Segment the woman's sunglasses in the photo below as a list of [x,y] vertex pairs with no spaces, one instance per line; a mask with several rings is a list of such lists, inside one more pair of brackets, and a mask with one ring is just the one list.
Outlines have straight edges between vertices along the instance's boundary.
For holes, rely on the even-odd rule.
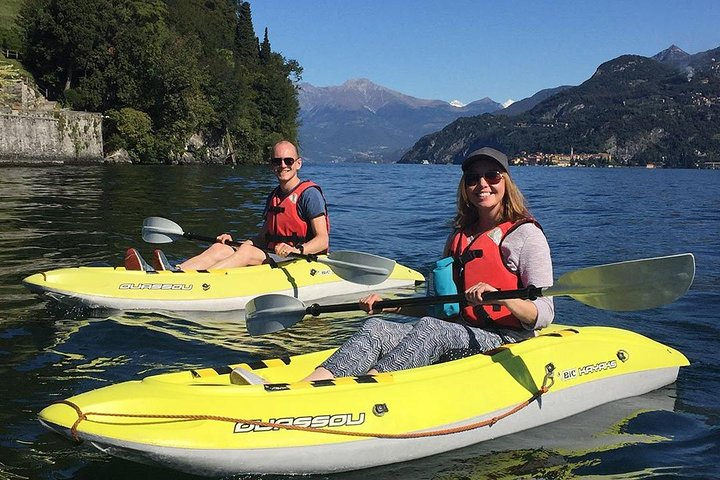
[[272,166],[276,167],[280,166],[284,163],[285,166],[288,167],[292,166],[295,163],[296,159],[292,157],[286,157],[282,158],[278,157],[273,157],[270,161]]
[[502,172],[495,170],[489,170],[482,174],[478,173],[466,173],[464,176],[464,182],[467,187],[471,187],[479,184],[481,178],[484,178],[489,185],[496,185],[502,180],[503,176]]

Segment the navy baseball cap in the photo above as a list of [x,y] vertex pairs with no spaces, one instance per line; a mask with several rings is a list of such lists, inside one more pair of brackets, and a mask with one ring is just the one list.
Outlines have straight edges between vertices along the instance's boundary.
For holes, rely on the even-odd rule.
[[462,162],[462,171],[467,171],[471,164],[480,159],[486,158],[496,161],[507,173],[508,169],[508,158],[504,153],[489,147],[484,147],[470,153]]

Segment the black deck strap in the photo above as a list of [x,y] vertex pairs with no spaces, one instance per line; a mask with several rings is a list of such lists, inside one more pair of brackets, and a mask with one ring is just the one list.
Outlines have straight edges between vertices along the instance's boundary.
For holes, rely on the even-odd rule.
[[323,380],[316,380],[311,382],[312,387],[319,387],[334,386],[335,384],[334,379],[325,379]]
[[378,383],[378,380],[372,375],[363,375],[355,377],[355,381],[358,383]]
[[484,353],[482,348],[473,333],[470,327],[462,325],[466,330],[469,337],[468,348],[451,349],[441,356],[437,363],[442,363]]
[[265,390],[269,392],[276,391],[285,391],[290,389],[290,387],[288,383],[276,383],[272,384],[265,384],[263,385]]

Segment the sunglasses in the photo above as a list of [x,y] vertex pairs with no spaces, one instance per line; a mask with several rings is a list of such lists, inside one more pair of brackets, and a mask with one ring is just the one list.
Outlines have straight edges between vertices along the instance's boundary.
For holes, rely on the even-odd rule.
[[284,163],[285,166],[288,167],[292,166],[295,163],[296,159],[292,157],[285,157],[283,158],[279,157],[274,157],[270,159],[271,166],[277,167],[281,166]]
[[489,185],[496,185],[502,180],[503,176],[502,172],[495,170],[489,170],[482,174],[478,173],[465,173],[464,180],[465,186],[470,187],[474,186],[480,183],[480,179],[484,178]]

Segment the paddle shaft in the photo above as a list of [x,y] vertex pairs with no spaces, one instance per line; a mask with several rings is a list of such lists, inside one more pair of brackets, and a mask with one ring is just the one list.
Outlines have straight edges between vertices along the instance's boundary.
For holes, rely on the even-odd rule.
[[[375,311],[386,308],[418,306],[449,303],[465,303],[466,298],[464,294],[456,294],[454,295],[432,296],[402,299],[383,300],[376,302],[373,306]],[[483,299],[488,302],[499,300],[512,299],[528,299],[533,300],[543,295],[543,288],[531,286],[523,289],[487,292],[483,293]],[[344,304],[338,304],[324,305],[314,304],[306,307],[305,314],[316,316],[325,313],[333,313],[340,312],[355,311],[359,309],[357,304],[346,303]]]
[[[341,251],[326,255],[291,253],[286,257],[292,259],[301,259],[321,263],[329,266],[334,273],[343,280],[364,285],[377,285],[382,283],[390,277],[396,265],[395,261],[378,256],[361,252]],[[186,232],[175,222],[161,217],[148,217],[144,220],[142,230],[143,240],[152,243],[169,243],[181,238],[192,240],[198,240],[213,243],[217,242],[217,238]],[[226,245],[239,246],[243,243],[228,241]],[[271,250],[263,249],[265,253],[275,253]]]
[[[204,241],[212,243],[216,243],[219,241],[215,238],[208,236],[196,234],[189,232],[183,232],[182,236],[190,240],[197,240]],[[317,255],[311,254],[302,254],[292,253],[287,256],[294,258],[299,258],[304,259],[310,261],[317,261],[318,259]],[[242,242],[230,241],[225,241],[225,245],[238,246],[242,245]],[[271,253],[275,253],[268,250],[262,250]]]

